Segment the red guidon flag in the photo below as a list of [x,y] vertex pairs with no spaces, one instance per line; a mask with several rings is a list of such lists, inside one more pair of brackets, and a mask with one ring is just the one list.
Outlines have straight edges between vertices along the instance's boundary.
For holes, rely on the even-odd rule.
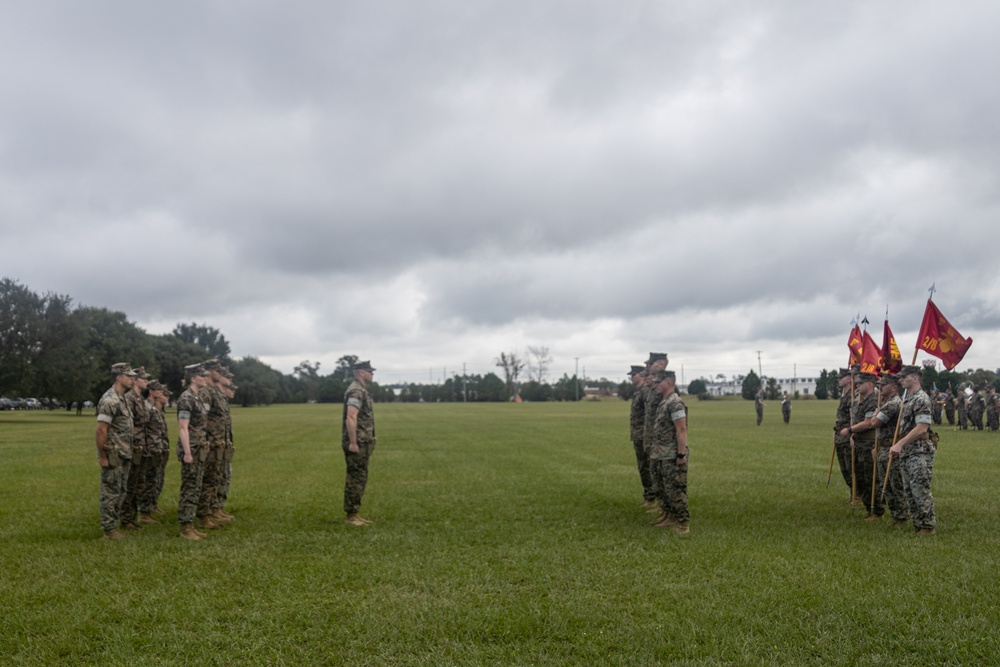
[[879,374],[881,355],[880,350],[866,330],[863,334],[863,349],[860,370],[862,373]]
[[863,349],[863,336],[859,325],[855,324],[849,336],[848,345],[850,351],[849,366],[862,363]]
[[918,336],[917,349],[921,349],[942,360],[947,370],[951,370],[961,361],[973,342],[971,338],[965,338],[953,327],[932,302],[929,298]]
[[884,323],[883,341],[881,349],[881,362],[882,372],[896,374],[903,367],[901,354],[893,334],[886,319]]

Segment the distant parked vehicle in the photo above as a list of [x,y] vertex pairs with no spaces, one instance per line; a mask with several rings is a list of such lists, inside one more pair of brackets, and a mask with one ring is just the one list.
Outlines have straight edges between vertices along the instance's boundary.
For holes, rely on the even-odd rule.
[[38,399],[34,398],[28,398],[24,400],[27,409],[33,410],[42,409],[42,404]]
[[13,402],[9,399],[5,397],[0,397],[0,410],[14,410]]

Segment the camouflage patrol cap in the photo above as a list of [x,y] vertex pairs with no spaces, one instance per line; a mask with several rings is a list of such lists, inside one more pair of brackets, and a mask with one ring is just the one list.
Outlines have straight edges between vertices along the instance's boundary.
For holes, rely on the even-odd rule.
[[158,380],[152,380],[147,387],[149,392],[158,391],[163,391],[167,388]]
[[651,352],[647,361],[647,365],[660,360],[668,360],[668,355],[665,353]]
[[879,382],[880,386],[894,385],[899,386],[899,379],[896,375],[887,373],[881,377]]
[[657,383],[661,382],[665,380],[669,380],[676,383],[676,375],[674,371],[668,370],[663,370],[655,373],[655,380]]
[[125,375],[133,377],[137,377],[138,374],[131,368],[130,364],[123,362],[112,364],[111,371],[112,376]]
[[376,369],[371,366],[370,361],[365,361],[361,361],[355,362],[352,366],[352,371],[366,370],[373,373]]
[[184,368],[186,378],[198,375],[203,376],[207,376],[208,372],[203,366],[203,364],[197,363],[189,365]]
[[628,374],[630,377],[639,374],[643,373],[645,370],[645,366],[641,365],[631,365],[631,369]]
[[841,378],[849,377],[851,374],[851,370],[847,368],[840,368],[838,374],[838,379],[843,379]]
[[235,375],[226,367],[221,367],[219,371],[222,376],[228,379],[232,379]]
[[874,384],[878,382],[878,376],[870,373],[860,373],[858,376],[858,383],[870,382]]
[[918,375],[922,375],[922,370],[920,366],[912,365],[904,365],[899,372],[898,375],[901,378],[905,376],[916,374]]
[[132,370],[134,370],[137,378],[147,380],[151,379],[152,376],[145,371],[144,365]]
[[222,366],[221,361],[217,358],[213,358],[202,362],[202,366],[205,370],[212,371],[221,372]]
[[860,373],[860,364],[853,364],[850,366],[850,370],[851,374],[856,374]]

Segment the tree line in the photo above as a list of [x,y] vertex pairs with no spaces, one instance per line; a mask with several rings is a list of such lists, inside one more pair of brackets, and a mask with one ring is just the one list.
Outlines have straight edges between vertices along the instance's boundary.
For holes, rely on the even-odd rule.
[[[359,357],[346,354],[338,359],[335,368],[325,375],[320,372],[320,362],[302,361],[290,375],[280,372],[255,357],[230,358],[231,347],[222,332],[208,324],[178,323],[169,334],[150,334],[129,320],[125,313],[105,308],[75,305],[71,296],[53,293],[38,294],[11,278],[0,279],[0,396],[28,396],[54,399],[67,406],[97,401],[111,384],[110,367],[121,360],[144,368],[179,396],[186,365],[218,357],[234,373],[238,387],[234,402],[242,406],[313,402],[338,404],[352,379],[351,366]],[[582,381],[565,375],[551,385],[543,380],[551,359],[546,348],[534,348],[529,381],[519,383],[519,374],[526,364],[506,353],[500,354],[510,366],[504,368],[504,379],[494,373],[452,377],[439,384],[406,384],[393,387],[373,383],[367,388],[376,402],[402,401],[409,402],[507,401],[516,396],[528,401],[577,400],[583,397]]]

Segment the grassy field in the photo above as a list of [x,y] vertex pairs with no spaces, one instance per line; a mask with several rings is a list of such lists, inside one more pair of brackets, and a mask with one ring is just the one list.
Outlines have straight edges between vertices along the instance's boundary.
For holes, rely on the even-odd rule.
[[773,404],[758,429],[751,402],[691,402],[690,535],[684,538],[647,525],[627,429],[627,403],[609,401],[574,404],[376,405],[379,439],[362,512],[377,524],[359,529],[342,523],[343,458],[339,446],[339,405],[290,406],[234,410],[237,456],[230,508],[239,522],[198,544],[177,539],[176,505],[180,466],[172,459],[163,503],[169,520],[118,542],[101,541],[97,511],[98,469],[93,447],[94,418],[64,413],[0,413],[0,665],[652,665],[659,664],[924,665],[1000,663],[996,474],[1000,434],[944,430],[934,475],[939,536],[918,539],[911,529],[865,523],[850,508],[842,479],[826,486],[835,402],[797,401],[787,427]]

